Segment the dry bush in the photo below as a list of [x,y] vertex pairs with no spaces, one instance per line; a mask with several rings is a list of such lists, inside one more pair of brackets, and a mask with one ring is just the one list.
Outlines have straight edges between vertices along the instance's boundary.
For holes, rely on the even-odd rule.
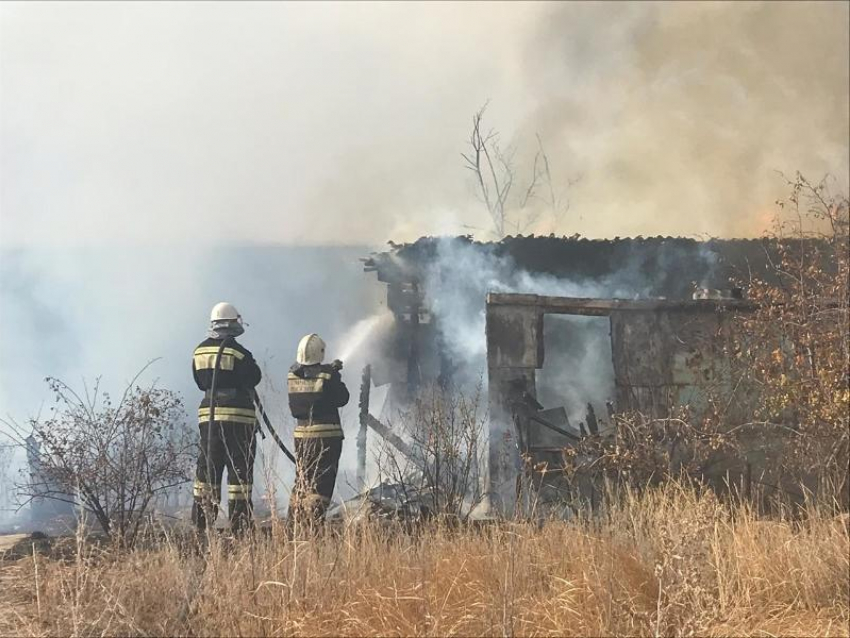
[[186,557],[174,541],[126,553],[94,548],[80,538],[66,561],[37,556],[0,564],[0,635],[560,635],[848,635],[850,530],[846,521],[813,504],[803,520],[761,520],[747,506],[722,504],[714,496],[672,484],[638,493],[628,491],[598,519],[554,521],[539,525],[518,522],[455,528],[432,523],[412,535],[393,525],[351,525],[305,540],[289,541],[276,524],[270,537],[226,547],[214,539],[207,555]]
[[481,478],[485,465],[487,424],[481,408],[483,401],[483,381],[467,394],[446,389],[435,383],[421,388],[412,404],[391,427],[405,441],[406,456],[387,443],[377,451],[375,458],[379,481],[387,481],[406,496],[406,500],[417,507],[422,514],[435,515],[458,520],[464,520],[482,500]]
[[783,427],[790,432],[791,447],[782,460],[789,474],[801,480],[817,467],[817,480],[835,486],[846,496],[850,479],[850,313],[847,308],[850,301],[850,199],[830,193],[827,178],[815,185],[799,174],[789,184],[792,192],[786,201],[780,202],[785,212],[777,221],[773,236],[779,252],[770,265],[771,280],[755,279],[748,283],[750,298],[759,305],[756,312],[738,317],[740,340],[735,354],[760,400],[752,420],[764,426]]
[[[732,330],[714,335],[725,347],[725,358],[717,363],[722,375],[733,383],[700,388],[707,407],[697,414],[687,406],[680,407],[666,418],[651,418],[638,414],[617,414],[615,437],[590,437],[565,452],[564,470],[569,479],[611,480],[637,488],[684,476],[694,481],[710,483],[714,488],[742,487],[748,496],[753,485],[772,488],[771,506],[791,500],[800,507],[812,492],[831,497],[835,507],[846,512],[850,506],[850,293],[850,234],[848,198],[830,194],[827,180],[814,185],[799,174],[790,184],[792,190],[765,248],[769,264],[766,275],[744,281],[754,310],[733,314]],[[737,472],[739,483],[724,486]]]
[[[55,404],[47,418],[30,420],[31,434],[26,441],[32,467],[27,481],[18,488],[24,498],[54,500],[80,507],[89,512],[107,535],[124,545],[131,546],[143,527],[146,515],[157,496],[188,481],[196,450],[195,436],[187,427],[182,402],[176,393],[154,387],[143,388],[135,385],[135,379],[126,389],[117,405],[113,405],[108,394],[99,391],[99,384],[80,395],[59,379],[48,378],[47,382],[55,397]],[[18,438],[24,439],[23,429],[10,423]]]

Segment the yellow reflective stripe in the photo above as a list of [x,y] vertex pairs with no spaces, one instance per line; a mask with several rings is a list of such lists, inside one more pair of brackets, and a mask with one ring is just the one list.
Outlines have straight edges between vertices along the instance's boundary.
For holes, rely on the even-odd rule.
[[[199,354],[195,353],[194,358],[195,370],[214,369],[215,366],[216,354]],[[220,361],[220,369],[231,371],[234,369],[235,361],[234,356],[222,354]]]
[[220,499],[221,486],[220,484],[216,485],[195,480],[193,487],[193,495],[197,498],[212,498],[216,500]]
[[344,435],[342,431],[333,431],[314,433],[302,433],[296,431],[293,435],[294,439],[326,438],[344,438]]
[[342,429],[340,423],[311,423],[307,425],[297,425],[295,429],[297,431],[312,431],[324,429]]
[[[217,406],[215,410],[216,416],[246,416],[255,417],[255,411],[253,408],[231,407],[219,407]],[[199,416],[209,416],[210,408],[208,407],[200,407],[198,411]]]
[[[238,408],[216,407],[215,412],[215,421],[225,421],[253,425],[256,421],[256,416],[253,408]],[[209,421],[210,411],[209,407],[203,407],[198,409],[198,417],[201,422]]]
[[301,377],[289,371],[287,379],[292,380],[310,380],[316,378],[319,378],[327,380],[331,379],[331,373],[322,372],[318,373],[314,378],[307,378]]
[[252,486],[251,482],[246,484],[228,485],[228,500],[234,501],[237,500],[250,500],[251,496]]
[[305,393],[321,393],[323,388],[324,382],[324,378],[307,379],[303,379],[296,376],[288,378],[288,388],[289,392],[294,394]]
[[[232,416],[220,417],[217,413],[216,415],[215,422],[221,422],[236,423],[250,425],[255,425],[257,421],[256,417],[236,416]],[[209,422],[209,415],[198,419],[203,423]]]
[[[195,348],[194,354],[197,355],[208,354],[217,355],[219,348],[216,346],[207,346],[203,347]],[[245,354],[233,348],[226,347],[222,349],[222,355],[230,355],[241,361],[245,356]]]
[[308,426],[296,426],[294,433],[294,438],[307,438],[330,437],[343,437],[343,431],[340,424],[313,424]]

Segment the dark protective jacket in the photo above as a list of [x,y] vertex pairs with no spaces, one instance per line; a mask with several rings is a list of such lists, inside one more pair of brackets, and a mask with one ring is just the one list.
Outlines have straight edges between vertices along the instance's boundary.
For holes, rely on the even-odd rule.
[[339,408],[345,406],[349,400],[349,392],[341,378],[339,371],[330,365],[319,364],[307,366],[295,363],[290,369],[288,376],[288,390],[290,410],[297,423],[294,434],[295,438],[335,437],[344,438],[339,415]]
[[[256,419],[252,395],[253,388],[261,381],[261,372],[250,351],[230,337],[222,352],[216,382],[215,420],[250,424],[254,424]],[[204,422],[209,420],[210,391],[216,358],[222,339],[208,338],[196,347],[193,357],[193,375],[198,388],[204,391],[204,396],[199,407],[199,421]]]

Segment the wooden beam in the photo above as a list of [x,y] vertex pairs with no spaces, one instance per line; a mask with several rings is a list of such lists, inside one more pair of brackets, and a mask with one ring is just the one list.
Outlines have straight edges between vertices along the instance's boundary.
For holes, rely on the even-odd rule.
[[750,301],[733,299],[711,300],[683,300],[649,299],[630,300],[618,299],[559,297],[525,294],[500,293],[488,293],[486,300],[488,306],[501,306],[536,307],[543,313],[556,314],[567,314],[591,316],[607,316],[613,311],[694,311],[711,312],[719,309],[740,310],[753,310],[757,306]]
[[402,439],[379,420],[370,414],[366,414],[363,418],[368,426],[374,430],[383,438],[391,444],[406,457],[410,460],[414,460],[415,456],[411,447]]

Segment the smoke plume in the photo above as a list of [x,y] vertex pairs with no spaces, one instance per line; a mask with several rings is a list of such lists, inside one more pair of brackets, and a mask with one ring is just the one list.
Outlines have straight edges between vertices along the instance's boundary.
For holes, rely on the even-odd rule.
[[575,231],[592,236],[673,235],[754,236],[767,229],[774,201],[788,190],[777,170],[792,177],[797,169],[815,180],[831,172],[845,193],[850,169],[848,98],[850,86],[850,4],[829,2],[745,3],[688,3],[569,3],[555,6],[539,25],[523,57],[525,86],[537,102],[516,138],[534,142],[533,133],[539,133],[554,164],[581,177],[572,191],[571,215],[554,232]]

